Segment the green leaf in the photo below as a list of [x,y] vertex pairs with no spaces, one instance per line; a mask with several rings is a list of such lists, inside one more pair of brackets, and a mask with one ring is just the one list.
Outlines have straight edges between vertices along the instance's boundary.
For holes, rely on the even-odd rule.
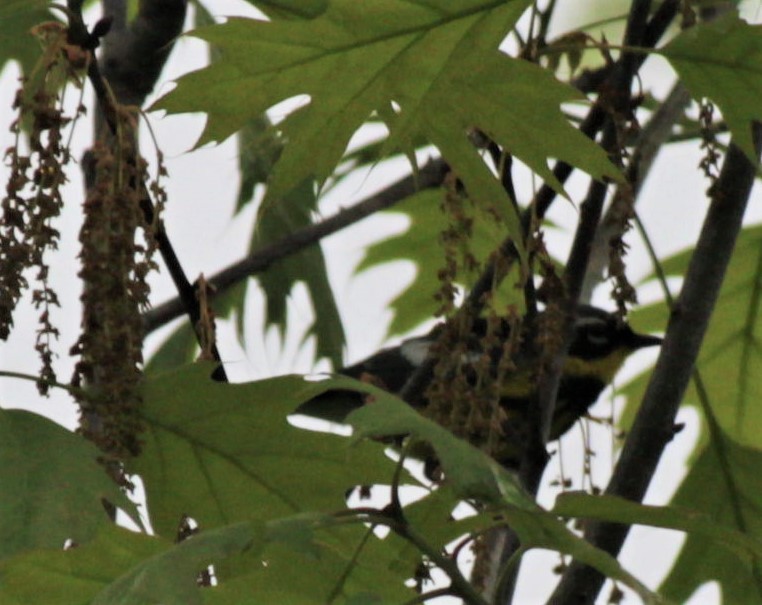
[[[341,163],[333,174],[330,181],[325,184],[321,191],[322,196],[326,194],[342,182],[357,169],[363,167],[370,167],[375,168],[378,163],[383,159],[384,144],[386,139],[383,138],[379,140],[373,140],[359,145],[344,156]],[[426,141],[420,141],[416,148],[426,146]]]
[[526,510],[508,509],[505,514],[508,525],[517,532],[523,548],[538,548],[552,550],[572,556],[576,560],[595,568],[609,578],[622,582],[636,592],[645,604],[665,603],[664,599],[650,590],[640,581],[624,569],[616,559],[606,552],[595,547],[569,530],[554,516],[545,512],[539,515]]
[[[762,538],[762,520],[758,512],[762,506],[762,478],[758,470],[762,464],[762,452],[740,445],[724,434],[721,438],[722,455],[718,455],[717,444],[706,444],[692,465],[688,474],[672,500],[673,505],[687,507],[705,513],[709,518],[708,525],[726,528],[734,528],[747,537],[738,544],[758,543]],[[684,602],[703,583],[715,580],[720,583],[724,602],[736,605],[755,605],[762,600],[762,567],[757,559],[737,553],[735,549],[717,548],[713,529],[690,534],[670,573],[664,581],[660,590],[665,596],[678,602]]]
[[[463,502],[446,483],[442,483],[424,497],[404,507],[405,518],[418,534],[425,537],[427,543],[439,551],[452,551],[452,543],[463,537],[481,535],[495,524],[494,511],[483,511],[457,519],[452,516],[456,507],[461,506],[460,513],[462,517]],[[403,542],[399,549],[396,560],[393,564],[395,569],[406,571],[414,569],[420,561],[420,553],[416,547],[408,542]]]
[[214,17],[204,4],[204,3],[198,0],[191,0],[191,5],[193,8],[193,23],[192,25],[194,28],[198,27],[211,25],[215,23]]
[[[440,207],[445,191],[441,189],[429,189],[414,194],[384,213],[387,214],[402,214],[409,218],[411,224],[404,232],[375,243],[368,247],[362,260],[357,267],[356,273],[367,270],[377,265],[400,260],[413,262],[416,266],[416,279],[392,301],[389,307],[394,314],[389,330],[389,336],[404,334],[433,317],[441,305],[435,298],[435,294],[441,289],[441,284],[437,276],[444,265],[444,249],[439,242],[441,233],[449,226],[447,216]],[[479,264],[483,264],[505,239],[505,232],[490,213],[477,206],[469,208],[467,204],[463,214],[473,221],[473,231],[468,250]],[[522,295],[514,286],[518,279],[518,275],[508,275],[495,305],[521,304]],[[478,277],[478,271],[468,271],[461,266],[456,280],[469,289]]]
[[28,76],[35,63],[40,56],[40,50],[39,43],[30,32],[32,27],[42,22],[55,20],[49,11],[50,2],[46,0],[3,0],[0,4],[0,73],[4,68],[7,62],[11,60],[19,61],[22,68],[22,73]]
[[272,18],[300,18],[305,19],[314,18],[326,10],[329,0],[247,0]]
[[0,559],[28,549],[43,548],[62,548],[68,539],[80,544],[91,540],[99,528],[110,523],[102,502],[106,500],[128,512],[131,516],[136,517],[134,507],[107,475],[105,471],[96,461],[98,453],[93,445],[46,418],[26,411],[0,409]]
[[[345,345],[345,336],[337,305],[327,275],[326,263],[321,246],[317,244],[302,250],[275,263],[256,277],[265,293],[266,305],[265,329],[276,325],[282,335],[286,330],[288,298],[297,282],[303,282],[307,288],[314,310],[315,320],[304,335],[305,339],[316,336],[316,359],[329,358],[336,369],[342,365],[342,356]],[[307,179],[285,194],[276,204],[262,204],[259,209],[250,249],[254,250],[310,225],[317,208],[316,186],[312,179]],[[239,134],[239,166],[242,178],[238,196],[238,209],[252,200],[257,185],[266,184],[273,167],[281,153],[282,141],[266,119],[261,117],[250,121]]]
[[336,602],[360,602],[364,598],[388,604],[406,602],[415,596],[415,592],[403,583],[413,575],[414,565],[395,569],[393,564],[400,539],[391,535],[382,540],[377,538],[371,529],[360,523],[347,524],[329,516],[308,515],[271,521],[265,525],[266,544],[260,553],[256,551],[238,559],[245,564],[237,565],[233,574],[221,577],[219,588],[211,595],[210,604],[269,603],[307,604]]
[[167,546],[166,542],[140,534],[133,533],[109,524],[102,528],[95,540],[82,546],[65,551],[60,549],[28,552],[0,564],[0,601],[9,605],[33,605],[41,603],[48,605],[69,605],[90,603],[103,588],[137,563],[161,552]]
[[239,132],[237,138],[239,165],[241,179],[237,199],[236,212],[240,211],[244,206],[252,201],[254,197],[256,186],[266,184],[270,174],[282,151],[283,143],[277,133],[266,116],[259,116],[248,121]]
[[[85,603],[97,605],[224,605],[286,603],[327,603],[335,589],[348,598],[372,595],[386,603],[400,603],[413,597],[414,593],[403,585],[408,574],[391,569],[394,551],[389,540],[366,539],[369,530],[360,524],[338,527],[333,517],[312,514],[280,519],[238,523],[198,533],[178,544],[111,526],[103,528],[96,539],[88,544],[71,550],[29,552],[0,563],[0,601],[5,605],[80,605]],[[213,565],[219,582],[217,587],[200,588],[197,583],[198,573]],[[230,561],[238,562],[236,575],[225,575]]]
[[[267,271],[258,275],[258,280],[265,292],[266,304],[265,328],[276,324],[281,333],[285,332],[287,319],[287,300],[296,283],[303,282],[308,290],[314,312],[315,318],[305,335],[305,339],[314,335],[316,339],[316,359],[329,358],[335,368],[341,367],[343,351],[345,346],[345,334],[334,295],[328,279],[326,262],[320,245],[314,245],[272,264]],[[313,181],[306,180],[276,203],[261,207],[251,246],[252,250],[312,224],[312,217],[317,201]]]
[[695,98],[707,97],[719,107],[736,143],[747,155],[754,164],[758,162],[752,139],[752,121],[762,118],[759,99],[762,94],[762,26],[748,24],[739,18],[736,11],[732,10],[720,18],[685,30],[659,52],[669,60]]
[[524,549],[542,548],[560,551],[595,567],[608,576],[623,582],[632,588],[648,603],[659,602],[658,597],[624,569],[615,559],[605,552],[594,547],[571,532],[553,515],[543,510],[521,487],[516,477],[499,466],[494,460],[433,422],[425,418],[399,399],[377,388],[348,379],[329,380],[333,389],[349,389],[354,381],[356,388],[373,396],[373,402],[351,413],[346,420],[358,431],[358,437],[385,437],[406,434],[430,443],[442,466],[448,484],[457,498],[474,499],[488,506],[497,521],[499,514],[518,535]]
[[733,554],[749,561],[754,557],[762,557],[762,542],[732,528],[721,524],[717,518],[709,516],[707,512],[673,506],[655,506],[645,505],[621,498],[604,495],[596,496],[583,492],[566,492],[559,495],[551,512],[562,517],[568,517],[634,525],[644,525],[687,532],[690,536],[722,546]]
[[[362,436],[387,436],[407,433],[429,441],[441,460],[453,494],[458,498],[475,498],[492,505],[492,511],[516,529],[526,547],[552,548],[573,555],[635,588],[651,603],[652,596],[612,558],[573,535],[555,517],[543,511],[519,487],[516,479],[479,451],[423,417],[391,395],[345,377],[310,384],[297,377],[285,377],[244,385],[217,384],[208,379],[209,366],[193,366],[147,382],[144,418],[147,425],[144,452],[128,470],[142,476],[155,530],[173,536],[181,513],[188,513],[206,530],[242,519],[273,519],[295,513],[343,508],[344,491],[357,484],[375,484],[389,480],[392,466],[377,443],[356,443],[350,448],[337,436],[298,430],[288,425],[285,418],[299,404],[331,389],[351,389],[371,393],[377,400],[352,414],[349,419]],[[322,536],[319,543],[330,546],[316,561],[309,538],[292,526],[274,534],[297,548],[300,559],[283,557],[278,564],[279,546],[270,546],[263,556],[273,574],[251,574],[251,558],[257,559],[257,552],[235,564],[219,563],[223,578],[219,603],[238,602],[231,595],[242,596],[261,580],[268,603],[280,595],[286,602],[302,602],[284,595],[314,588],[314,581],[301,579],[308,568],[320,571],[322,591],[334,590],[342,569],[350,569],[349,579],[340,579],[366,593],[382,572],[395,579],[383,584],[385,590],[402,590],[399,545],[371,539],[359,552],[357,527],[343,542],[334,531]],[[331,557],[344,558],[344,565]]]
[[188,322],[183,322],[161,345],[149,359],[145,367],[145,375],[152,375],[176,368],[192,362],[199,348],[195,334]]
[[[260,525],[252,523],[239,523],[230,526],[202,532],[182,542],[141,560],[98,593],[91,605],[111,605],[115,603],[127,605],[200,605],[205,601],[197,583],[198,574],[210,565],[233,555],[261,545],[263,531]],[[134,545],[141,540],[146,541],[146,536],[133,536],[129,537]],[[93,565],[97,570],[101,563],[93,560]],[[146,546],[140,545],[141,550]]]
[[390,0],[368,0],[360,5],[352,0],[333,1],[324,14],[310,21],[266,22],[239,18],[195,33],[221,50],[225,59],[181,79],[177,88],[155,105],[171,112],[206,111],[209,119],[199,144],[227,138],[247,122],[280,101],[302,94],[310,95],[310,103],[279,124],[288,142],[271,179],[267,199],[276,200],[307,177],[322,182],[333,172],[354,133],[374,111],[382,115],[393,101],[399,108],[398,119],[391,123],[390,147],[409,148],[412,140],[421,136],[439,147],[478,204],[500,211],[517,243],[522,241],[519,220],[500,185],[483,164],[475,170],[479,156],[465,134],[468,129],[478,127],[531,167],[550,184],[560,189],[547,164],[548,156],[566,160],[600,178],[618,174],[601,149],[571,126],[560,111],[559,105],[580,95],[537,66],[504,56],[497,47],[529,4],[528,0],[443,0],[437,3]]
[[287,418],[299,404],[325,391],[324,383],[311,383],[296,375],[237,385],[215,383],[209,378],[210,365],[199,364],[147,379],[144,390],[143,420],[146,426],[143,454],[129,464],[129,471],[140,475],[144,481],[153,527],[159,535],[174,536],[182,514],[190,515],[205,529],[252,518],[270,519],[310,510],[331,510],[344,507],[344,492],[357,485],[389,482],[392,475],[392,464],[379,444],[364,443],[348,449],[346,439],[336,435],[298,429],[288,423]]
[[[522,491],[515,477],[502,469],[491,459],[466,442],[457,438],[444,428],[425,418],[402,401],[382,390],[348,378],[338,378],[330,381],[331,388],[339,390],[352,389],[373,395],[373,405],[366,405],[350,413],[346,422],[356,429],[358,438],[377,438],[404,435],[408,435],[426,442],[432,446],[456,496],[462,499],[474,499],[494,505],[503,502],[505,496],[510,504],[535,510],[534,501]],[[504,494],[497,476],[505,473],[505,485],[509,487]]]

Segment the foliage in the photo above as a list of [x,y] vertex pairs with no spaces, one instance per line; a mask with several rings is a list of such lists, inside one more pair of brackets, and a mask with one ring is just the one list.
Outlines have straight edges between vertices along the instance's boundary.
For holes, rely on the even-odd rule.
[[0,483],[4,487],[0,496],[0,533],[2,540],[0,555],[3,559],[25,551],[43,548],[62,548],[67,539],[80,543],[88,542],[108,521],[104,513],[103,500],[117,505],[135,515],[132,505],[95,462],[96,448],[52,422],[33,413],[20,410],[0,410],[0,428],[3,446],[0,455]]
[[[209,6],[196,2],[196,37],[210,44],[210,65],[186,75],[152,107],[171,113],[203,112],[207,122],[197,146],[237,136],[240,182],[236,210],[257,203],[248,261],[266,258],[254,269],[231,268],[195,286],[183,275],[160,215],[166,191],[148,180],[136,133],[137,114],[121,103],[120,75],[92,53],[112,24],[84,25],[81,2],[71,1],[53,23],[44,3],[7,1],[0,8],[0,67],[17,60],[26,77],[17,99],[0,238],[0,280],[4,337],[26,289],[41,315],[37,342],[44,369],[33,379],[42,391],[62,387],[80,403],[82,431],[73,434],[36,413],[0,408],[0,602],[9,604],[308,603],[415,603],[448,596],[479,605],[510,600],[514,568],[529,549],[545,549],[595,569],[647,602],[684,601],[704,582],[719,581],[725,603],[757,603],[761,597],[760,452],[762,228],[750,225],[732,237],[725,256],[706,252],[728,233],[719,221],[706,224],[699,245],[659,260],[650,279],[689,278],[696,266],[719,264],[724,277],[708,326],[696,325],[694,382],[683,397],[702,422],[686,475],[668,506],[649,506],[618,496],[616,471],[607,495],[563,493],[549,511],[535,502],[546,460],[541,418],[570,348],[564,305],[573,310],[592,252],[607,256],[619,308],[629,303],[623,239],[651,161],[642,157],[677,134],[702,149],[712,182],[708,197],[728,215],[740,192],[739,162],[758,161],[762,30],[743,21],[732,3],[722,16],[704,2],[633,2],[621,47],[587,27],[552,35],[555,3],[524,0],[250,0],[269,20],[235,18],[213,25]],[[509,384],[519,362],[513,343],[497,343],[507,359],[480,356],[499,369],[480,375],[468,346],[475,316],[508,315],[516,335],[523,317],[531,327],[539,298],[547,305],[542,329],[522,333],[535,352],[531,402],[538,411],[528,437],[501,434],[506,409],[496,408],[494,435],[517,439],[522,465],[510,470],[382,387],[370,376],[309,378],[293,375],[226,383],[214,317],[237,314],[239,336],[250,291],[265,293],[264,325],[292,338],[286,306],[296,284],[305,283],[316,319],[301,337],[316,339],[315,362],[326,357],[339,369],[345,344],[340,291],[331,282],[321,239],[369,215],[394,212],[410,220],[406,230],[369,245],[356,273],[399,260],[414,263],[417,275],[391,304],[390,335],[403,335],[438,315],[467,334],[451,348],[473,395],[487,376]],[[58,237],[56,221],[66,179],[73,179],[65,133],[82,110],[66,115],[60,94],[66,80],[80,84],[86,72],[96,93],[92,108],[104,124],[93,151],[82,162],[88,184],[81,235],[82,333],[72,353],[82,355],[72,386],[57,383],[51,344],[57,333],[48,310],[59,302],[48,281]],[[680,530],[688,538],[656,593],[620,564],[617,547],[585,541],[570,520],[593,528],[640,525]],[[176,330],[140,372],[153,250],[161,251],[191,322]],[[352,176],[379,172],[387,159],[406,159],[414,186],[393,185],[329,219],[319,218],[321,200]],[[578,196],[566,179],[575,171],[588,183],[571,252],[561,260],[551,258],[547,211],[556,197]],[[700,108],[700,116],[656,98],[630,94],[635,78],[650,96],[650,81],[637,70],[651,52],[667,60]],[[618,426],[636,433],[652,392],[683,398],[645,373],[622,390],[628,402]],[[679,323],[689,301],[667,297],[630,315],[637,328],[658,332]],[[302,404],[345,397],[353,403],[342,430],[301,418]],[[692,367],[691,344],[674,348],[668,331],[660,367]],[[143,36],[158,18],[145,0],[122,36]],[[500,535],[517,538],[515,550],[496,551],[509,561],[491,573],[490,545]],[[421,150],[438,154],[446,170],[432,182],[419,164]],[[454,371],[432,373],[454,399],[459,388]],[[666,442],[680,432],[673,419],[650,428]],[[426,400],[412,380],[397,394],[411,402]],[[126,497],[135,481],[145,488],[144,508]],[[464,551],[477,553],[473,578],[465,574]],[[144,46],[103,44],[105,56]],[[113,523],[118,510],[130,517],[134,531]],[[615,191],[607,218],[599,220],[607,190]],[[660,41],[670,23],[683,27],[667,44]],[[615,231],[600,245],[592,235],[615,224]],[[662,125],[662,138],[648,138],[650,120]],[[521,182],[519,164],[533,173],[531,184]],[[283,120],[267,111],[286,101]],[[370,128],[383,135],[359,144]],[[480,345],[497,349],[490,331]],[[38,23],[36,40],[21,34]],[[25,377],[0,368],[1,379]]]
[[48,2],[41,0],[28,1],[24,0],[10,0],[2,3],[0,7],[0,20],[2,47],[0,47],[0,69],[3,69],[8,61],[15,60],[21,64],[24,73],[29,74],[38,57],[37,49],[23,36],[19,36],[18,32],[28,32],[33,27],[51,17],[47,9]]
[[[550,173],[545,162],[548,155],[573,161],[597,176],[616,176],[599,151],[566,123],[557,109],[559,104],[576,95],[530,65],[501,55],[495,48],[526,7],[527,2],[516,0],[507,3],[477,2],[450,3],[444,13],[415,3],[386,6],[384,2],[365,3],[360,12],[354,3],[333,2],[324,14],[306,23],[235,20],[197,33],[220,50],[225,60],[184,78],[177,91],[163,98],[158,106],[173,112],[205,109],[209,119],[200,143],[227,138],[243,126],[243,120],[261,115],[268,107],[299,94],[310,94],[311,104],[288,117],[280,127],[289,143],[271,175],[265,204],[284,196],[293,185],[310,176],[325,182],[343,154],[350,137],[375,110],[391,131],[387,148],[408,151],[411,142],[419,133],[441,148],[478,202],[501,212],[513,236],[520,242],[517,216],[505,213],[506,196],[475,159],[476,152],[463,136],[451,136],[464,128],[478,126],[556,186],[561,186]],[[532,127],[538,106],[546,107],[542,129]],[[539,131],[546,133],[544,155],[537,154]],[[252,71],[249,64],[251,56],[259,57],[261,67]],[[495,106],[495,98],[510,103],[505,107]],[[391,112],[391,102],[399,104],[399,112]],[[483,90],[502,82],[503,89]]]
[[[755,226],[747,229],[739,237],[715,312],[704,340],[693,383],[685,396],[685,405],[693,407],[702,417],[701,432],[690,469],[674,497],[673,502],[704,514],[757,540],[762,538],[755,511],[761,504],[755,471],[762,443],[754,402],[760,385],[754,377],[760,376],[759,332],[761,328],[758,318],[759,294],[761,286],[762,228]],[[665,583],[665,594],[676,600],[684,599],[707,578],[718,579],[732,603],[754,602],[756,598],[756,560],[739,561],[736,557],[706,549],[706,538],[692,533],[678,561]],[[644,327],[663,325],[669,310],[665,303],[640,308],[634,318]],[[690,260],[692,251],[680,252],[662,261],[659,267],[666,277],[683,274]],[[630,402],[638,402],[645,387],[645,377],[640,377],[623,389]],[[622,417],[624,427],[630,423],[635,410],[630,404]]]
[[[750,26],[731,12],[714,22],[685,32],[662,50],[696,98],[705,97],[711,98],[722,110],[724,118],[737,143],[753,160],[756,156],[752,139],[750,122],[760,116],[754,108],[758,94],[759,59],[762,54],[762,46],[760,42],[760,26]],[[706,48],[715,49],[712,54],[706,54]]]
[[[143,453],[129,469],[144,478],[155,533],[169,540],[176,532],[184,511],[189,511],[204,530],[180,546],[168,549],[155,540],[133,536],[115,553],[115,546],[124,540],[109,530],[89,546],[64,551],[8,557],[3,571],[4,585],[0,595],[29,603],[21,588],[31,577],[44,594],[66,594],[79,581],[72,578],[72,586],[55,587],[63,566],[76,578],[100,558],[122,557],[121,565],[107,564],[106,569],[131,571],[113,575],[110,580],[91,583],[96,604],[131,598],[137,603],[157,603],[171,595],[174,603],[193,595],[188,591],[194,573],[213,563],[224,586],[228,574],[239,597],[244,594],[238,582],[242,573],[248,578],[246,594],[256,599],[260,573],[251,568],[252,559],[270,560],[270,554],[261,552],[263,543],[284,541],[304,554],[324,559],[326,547],[352,566],[342,590],[350,599],[356,586],[365,593],[376,593],[385,583],[377,581],[379,570],[399,586],[392,594],[403,592],[404,574],[383,567],[401,566],[411,574],[415,563],[399,543],[367,546],[372,555],[365,553],[363,520],[393,526],[401,520],[386,517],[383,509],[356,514],[357,532],[340,531],[344,493],[362,482],[389,483],[396,465],[383,454],[384,446],[288,427],[287,417],[301,403],[331,388],[366,387],[347,379],[308,383],[302,377],[290,376],[244,385],[218,385],[208,378],[210,367],[195,365],[148,381],[144,400],[147,429]],[[649,601],[649,592],[617,565],[614,559],[582,542],[554,517],[544,513],[516,484],[516,479],[484,455],[382,391],[372,391],[380,400],[349,418],[359,435],[382,437],[407,432],[430,442],[441,458],[446,472],[457,469],[456,478],[444,500],[450,511],[460,499],[475,499],[489,504],[493,523],[502,516],[521,533],[527,547],[554,548],[600,566],[606,573],[634,586]],[[218,559],[235,554],[243,555],[244,564]],[[352,561],[354,547],[363,550],[361,562]],[[281,552],[276,548],[272,566],[278,569]],[[274,583],[281,592],[290,586],[281,579]],[[335,562],[321,571],[321,576],[338,567]],[[314,594],[315,584],[307,584],[307,595]],[[321,537],[313,546],[311,534],[318,532]],[[426,498],[439,499],[438,489]],[[432,544],[432,553],[446,544]],[[308,512],[333,510],[322,515]]]

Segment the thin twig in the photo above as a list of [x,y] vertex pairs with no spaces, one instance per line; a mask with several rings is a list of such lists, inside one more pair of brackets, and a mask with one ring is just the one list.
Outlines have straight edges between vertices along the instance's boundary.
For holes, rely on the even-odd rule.
[[333,514],[334,518],[343,518],[345,523],[350,524],[358,521],[388,527],[391,531],[412,544],[435,565],[441,569],[450,579],[449,593],[462,599],[467,605],[491,605],[482,598],[461,572],[456,561],[442,553],[437,547],[433,546],[413,528],[406,521],[399,511],[394,511],[388,508],[381,510],[369,507],[343,509]]
[[405,602],[403,605],[415,605],[428,602],[429,601],[441,597],[454,596],[451,588],[447,587],[433,590],[428,592],[422,593]]
[[[447,165],[441,158],[431,160],[419,170],[418,175],[404,177],[381,191],[352,206],[341,211],[329,218],[291,233],[274,242],[263,246],[209,278],[208,282],[219,294],[247,278],[264,271],[274,263],[318,242],[322,239],[383,209],[390,207],[421,189],[432,188],[440,186],[448,169]],[[182,299],[177,297],[154,307],[143,315],[146,334],[151,332],[179,316],[185,311]]]
[[669,140],[674,125],[683,113],[690,100],[690,96],[685,87],[678,81],[647,123],[640,132],[628,163],[625,184],[618,186],[613,196],[612,201],[596,233],[590,260],[580,298],[582,302],[589,302],[594,289],[602,280],[610,258],[610,241],[621,234],[626,220],[631,214],[633,204],[636,200],[660,149]]
[[69,384],[60,383],[54,380],[42,378],[39,376],[19,372],[0,370],[0,377],[14,378],[28,381],[36,383],[36,384],[41,382],[47,386],[63,389],[73,395],[81,395],[85,393],[84,390],[73,386]]
[[456,562],[443,554],[436,548],[432,546],[409,525],[402,526],[391,527],[396,533],[410,542],[422,553],[438,567],[447,574],[450,580],[452,593],[463,599],[468,605],[490,605],[477,591],[473,586],[462,574]]

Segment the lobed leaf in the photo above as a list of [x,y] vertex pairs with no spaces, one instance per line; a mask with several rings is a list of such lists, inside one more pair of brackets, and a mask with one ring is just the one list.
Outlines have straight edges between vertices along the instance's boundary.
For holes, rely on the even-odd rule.
[[643,525],[686,532],[692,537],[711,542],[726,549],[736,556],[749,561],[756,557],[762,557],[762,542],[728,526],[721,524],[720,520],[692,508],[695,504],[686,502],[691,508],[674,506],[659,506],[645,505],[618,497],[605,495],[593,495],[583,492],[566,492],[559,495],[551,512],[563,517],[568,517],[634,525]]
[[752,139],[752,121],[762,118],[759,99],[762,94],[762,25],[750,25],[741,19],[734,9],[720,18],[687,29],[659,51],[669,60],[695,98],[708,97],[719,107],[736,143],[747,155],[754,165],[758,162]]
[[[0,563],[0,601],[5,605],[116,605],[222,605],[286,603],[325,603],[344,595],[347,600],[367,595],[386,603],[400,603],[415,596],[403,583],[411,573],[393,567],[398,545],[390,539],[380,541],[362,524],[338,526],[335,518],[317,513],[263,521],[241,522],[200,532],[177,544],[161,538],[130,532],[114,526],[103,527],[95,540],[83,546],[66,551],[31,551]],[[198,575],[213,565],[218,586],[201,588],[198,584]],[[227,576],[231,561],[237,573]]]
[[[708,517],[706,530],[691,532],[660,590],[665,596],[682,603],[705,582],[718,581],[722,589],[723,602],[735,605],[750,605],[759,603],[762,598],[761,568],[758,544],[762,541],[762,523],[759,512],[762,502],[762,479],[759,472],[762,456],[759,450],[739,444],[726,434],[721,434],[718,440],[704,445],[694,460],[686,477],[672,500],[672,504],[703,512]],[[730,537],[732,529],[741,534],[734,548],[727,548],[725,541],[719,541],[725,548],[717,548],[716,532],[721,531]],[[756,552],[749,549],[749,544],[757,545]]]
[[[346,344],[344,331],[334,294],[329,282],[324,254],[320,245],[314,245],[282,259],[257,276],[258,281],[264,291],[266,301],[265,330],[274,324],[282,334],[286,331],[287,313],[287,300],[297,282],[303,282],[307,288],[314,312],[315,318],[303,338],[316,337],[316,359],[329,358],[335,368],[341,367],[343,352]],[[252,237],[251,250],[276,240],[312,223],[312,215],[318,205],[314,182],[308,178],[281,198],[278,203],[260,207],[256,227]]]
[[[391,301],[390,308],[394,314],[388,333],[392,336],[404,334],[433,317],[441,305],[434,297],[442,285],[437,276],[443,265],[443,248],[439,243],[440,234],[448,227],[448,217],[439,208],[445,192],[441,188],[418,192],[399,203],[385,214],[401,213],[410,219],[410,225],[404,232],[372,244],[367,249],[364,257],[355,270],[359,273],[379,264],[400,260],[413,262],[416,266],[416,276],[414,282]],[[470,208],[466,205],[463,211],[473,222],[473,230],[468,250],[480,265],[484,263],[503,241],[504,233],[492,215],[479,206]],[[499,294],[494,300],[495,305],[523,304],[523,295],[513,286],[518,280],[518,275],[509,275]],[[469,289],[478,277],[478,271],[470,271],[461,265],[456,280]]]
[[99,528],[111,523],[102,504],[104,500],[123,509],[135,519],[135,508],[107,475],[103,468],[96,460],[99,452],[91,443],[46,418],[27,411],[0,409],[0,560],[22,551],[41,548],[63,548],[68,539],[82,545],[92,539]]
[[239,385],[216,383],[209,378],[210,365],[200,364],[186,367],[148,379],[145,384],[142,414],[146,428],[142,455],[128,464],[128,471],[142,476],[153,527],[159,535],[174,536],[182,514],[190,515],[205,529],[254,518],[270,519],[307,511],[337,510],[344,507],[346,491],[358,485],[389,482],[394,467],[379,444],[365,443],[347,449],[347,440],[337,435],[299,429],[289,424],[287,419],[297,406],[326,390],[322,383],[311,383],[298,376],[286,376]]
[[[516,477],[480,451],[419,414],[399,399],[374,387],[362,384],[362,391],[373,395],[373,402],[351,413],[347,420],[358,432],[358,436],[379,437],[406,434],[428,442],[435,452],[443,469],[447,485],[456,497],[468,500],[474,499],[488,507],[496,524],[507,523],[518,535],[523,549],[542,548],[559,551],[595,567],[609,577],[620,580],[635,590],[646,603],[658,603],[660,599],[620,565],[616,559],[604,551],[596,548],[574,534],[555,516],[542,509],[521,487]],[[352,382],[348,378],[331,381],[334,388],[348,388]]]
[[200,30],[194,34],[218,47],[224,59],[180,79],[178,87],[155,105],[170,112],[205,111],[209,118],[199,144],[225,139],[278,102],[301,95],[309,95],[309,104],[294,112],[279,125],[287,142],[270,182],[266,199],[276,201],[307,177],[322,183],[335,169],[353,133],[375,112],[384,117],[392,103],[399,108],[396,119],[387,122],[391,132],[387,148],[409,150],[413,141],[422,138],[438,146],[477,203],[500,212],[515,242],[522,242],[519,219],[500,184],[487,169],[465,133],[476,127],[503,145],[558,190],[562,189],[546,164],[549,156],[568,161],[598,178],[619,176],[601,149],[571,126],[560,111],[560,104],[580,97],[578,93],[538,67],[502,54],[497,47],[529,4],[528,0],[452,0],[437,2],[390,0],[368,0],[360,6],[352,0],[336,0],[315,20],[267,22],[234,18],[224,24]]
[[8,61],[15,60],[21,64],[22,72],[28,77],[40,54],[39,43],[30,32],[34,26],[46,21],[52,21],[53,17],[49,10],[50,2],[46,0],[4,0],[0,4],[0,73]]

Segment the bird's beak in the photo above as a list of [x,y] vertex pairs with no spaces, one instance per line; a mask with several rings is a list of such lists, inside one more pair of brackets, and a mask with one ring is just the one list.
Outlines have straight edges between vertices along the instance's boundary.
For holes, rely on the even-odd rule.
[[638,349],[652,346],[661,345],[663,341],[661,337],[639,334],[633,332],[628,344],[633,349]]

